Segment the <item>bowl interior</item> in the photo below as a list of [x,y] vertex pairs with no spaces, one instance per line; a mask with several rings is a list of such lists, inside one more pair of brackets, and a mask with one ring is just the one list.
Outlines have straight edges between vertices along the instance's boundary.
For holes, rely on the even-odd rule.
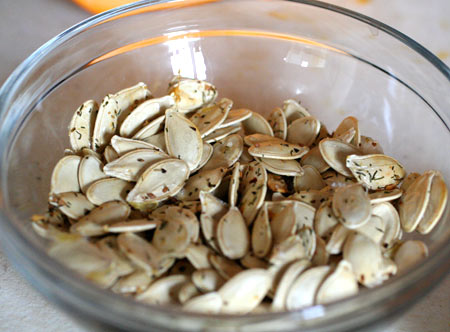
[[[220,96],[232,99],[237,107],[245,107],[266,115],[289,98],[298,100],[332,132],[343,118],[352,115],[359,119],[362,134],[379,140],[386,153],[400,161],[409,172],[422,172],[428,169],[439,169],[450,184],[450,155],[447,151],[450,145],[449,96],[441,92],[449,88],[449,81],[431,62],[382,29],[345,15],[309,5],[280,1],[225,1],[175,9],[155,10],[140,6],[129,10],[128,14],[97,19],[70,31],[70,38],[61,38],[48,45],[43,56],[34,55],[35,59],[17,84],[1,126],[6,138],[2,169],[3,208],[10,221],[33,245],[41,246],[43,242],[30,231],[26,220],[33,214],[45,210],[52,168],[69,145],[67,128],[74,111],[84,100],[93,99],[100,103],[104,96],[142,81],[147,83],[154,96],[165,95],[171,76],[176,75],[208,80],[217,86]],[[425,241],[430,245],[431,253],[446,243],[449,237],[448,213],[438,227]]]

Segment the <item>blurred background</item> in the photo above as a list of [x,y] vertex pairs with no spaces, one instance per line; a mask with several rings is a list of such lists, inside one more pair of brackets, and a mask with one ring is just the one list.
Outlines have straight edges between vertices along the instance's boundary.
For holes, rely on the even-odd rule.
[[[4,82],[13,70],[18,65],[36,49],[51,38],[78,22],[92,15],[132,1],[119,0],[0,0],[0,85]],[[448,65],[450,65],[450,0],[330,0],[329,3],[347,8],[374,18],[399,30],[427,48]],[[0,249],[0,332],[17,331],[47,331],[81,332],[86,330],[79,327],[68,317],[50,304],[18,275],[9,264]],[[405,315],[386,332],[441,332],[450,331],[450,311],[449,300],[450,276],[443,283]]]

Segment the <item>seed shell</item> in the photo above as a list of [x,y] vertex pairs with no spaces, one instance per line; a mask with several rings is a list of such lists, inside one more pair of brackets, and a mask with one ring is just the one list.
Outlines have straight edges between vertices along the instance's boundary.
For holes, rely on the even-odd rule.
[[119,105],[117,99],[112,95],[107,95],[103,100],[99,108],[94,127],[92,139],[92,146],[94,151],[102,151],[109,142],[114,135],[116,131],[117,127],[117,119],[119,115]]
[[289,126],[287,130],[287,134],[286,141],[293,144],[297,144],[303,146],[311,146],[315,141],[319,133],[321,125],[320,121],[315,118],[311,116],[300,118],[292,122]]
[[98,110],[98,104],[92,100],[88,100],[81,105],[75,112],[70,123],[69,128],[69,136],[71,147],[73,151],[77,152],[85,148],[91,148],[91,142],[92,134]]
[[155,163],[145,170],[139,179],[136,185],[133,189],[127,196],[127,201],[136,208],[144,208],[155,205],[154,203],[159,202],[177,194],[182,188],[189,175],[189,170],[188,166],[184,161],[176,159],[166,159]]
[[347,156],[352,155],[359,155],[361,152],[354,146],[348,143],[345,143],[337,139],[327,138],[329,139],[324,139],[319,143],[319,147],[322,157],[326,162],[329,166],[339,173],[347,177],[353,177],[353,174],[347,166],[346,161]]
[[124,120],[120,127],[120,136],[125,137],[130,137],[137,133],[143,126],[147,122],[153,121],[156,117],[163,115],[165,109],[172,107],[175,103],[171,96],[163,96],[165,97],[151,99],[146,101],[142,103],[131,112]]
[[219,246],[222,252],[227,258],[234,259],[238,259],[244,257],[249,250],[250,244],[250,235],[245,221],[238,208],[232,206],[229,211],[219,220],[217,227],[217,238]]
[[250,269],[239,273],[225,283],[218,291],[219,294],[223,300],[222,313],[233,314],[245,314],[251,311],[259,305],[270,288],[271,282],[271,276],[266,270],[260,269]]
[[272,136],[274,136],[272,128],[267,120],[260,114],[252,111],[251,116],[242,122],[243,127],[246,135],[257,134],[262,134]]
[[190,120],[198,129],[202,138],[210,134],[215,130],[224,122],[227,117],[230,110],[232,108],[233,102],[227,98],[223,98],[220,102],[205,107],[196,112],[190,119]]
[[406,174],[402,165],[392,158],[384,155],[367,155],[363,156],[353,155],[349,155],[347,158],[346,165],[356,179],[366,187],[372,190],[383,190],[399,184]]
[[114,178],[105,178],[97,181],[90,185],[86,193],[87,199],[92,203],[96,205],[100,205],[107,202],[112,201],[121,201],[126,202],[126,198],[127,194],[131,191],[134,185],[131,183],[120,179]]
[[80,192],[80,187],[78,179],[78,171],[81,160],[81,157],[74,155],[70,155],[64,157],[58,161],[52,172],[50,190],[50,194],[57,194],[67,192]]
[[275,108],[273,112],[269,115],[268,120],[268,121],[272,128],[275,137],[277,137],[283,140],[286,140],[287,133],[288,131],[287,122],[285,114],[282,110],[281,108]]

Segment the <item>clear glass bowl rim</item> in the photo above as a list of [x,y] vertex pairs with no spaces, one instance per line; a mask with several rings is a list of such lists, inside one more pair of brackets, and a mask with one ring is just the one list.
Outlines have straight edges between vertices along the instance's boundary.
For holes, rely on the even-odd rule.
[[[64,290],[69,290],[73,297],[62,296],[51,298],[67,308],[67,302],[79,308],[83,304],[99,313],[105,309],[114,309],[114,306],[108,304],[119,302],[130,309],[137,306],[147,306],[96,287],[86,282],[52,259],[43,251],[34,247],[19,230],[14,227],[1,208],[0,213],[1,235],[7,255],[19,257],[25,261],[31,261],[49,277],[60,280]],[[0,120],[4,118],[14,93],[39,61],[63,43],[79,33],[104,21],[127,12],[162,3],[178,2],[181,0],[144,0],[110,10],[86,19],[68,29],[51,39],[34,52],[17,67],[5,82],[0,90]],[[438,280],[442,278],[450,269],[450,248],[448,241],[437,248],[436,253],[428,258],[420,265],[403,276],[388,281],[380,288],[370,289],[359,295],[342,301],[325,306],[327,312],[338,312],[349,313],[342,308],[350,308],[356,305],[367,307],[373,305],[380,304],[392,295],[403,294],[413,287],[431,271],[440,271]],[[327,10],[353,18],[388,34],[415,51],[431,64],[450,82],[450,68],[432,53],[409,37],[385,24],[359,13],[328,3],[312,0],[285,0]],[[190,318],[224,320],[232,319],[237,324],[264,321],[268,319],[287,319],[304,314],[304,309],[294,312],[265,314],[250,316],[223,316],[217,315],[187,314],[177,309],[170,309],[151,305],[152,312],[169,315],[178,314]],[[12,261],[16,268],[21,271],[29,281],[36,286],[40,282],[29,275],[16,262]],[[5,153],[8,149],[2,141],[0,147],[0,165],[6,165]],[[87,291],[83,295],[89,294],[76,303],[73,299],[78,297],[76,291],[83,288]],[[6,192],[4,189],[6,172],[2,166],[1,177],[2,192]],[[103,303],[101,307],[90,305],[93,303]]]

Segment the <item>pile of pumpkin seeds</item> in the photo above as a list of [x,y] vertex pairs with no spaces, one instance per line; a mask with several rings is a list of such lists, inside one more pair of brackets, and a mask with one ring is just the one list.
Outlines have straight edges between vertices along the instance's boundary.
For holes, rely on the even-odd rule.
[[361,135],[356,117],[346,117],[331,135],[325,126],[296,101],[288,99],[266,119],[252,110],[233,108],[233,102],[226,98],[218,100],[216,88],[208,82],[176,77],[171,82],[166,96],[154,98],[145,84],[141,83],[105,97],[99,107],[94,100],[85,101],[76,111],[69,126],[70,148],[52,172],[48,213],[32,216],[33,228],[49,242],[49,254],[99,286],[148,304],[179,305],[186,311],[209,313],[241,314],[298,309],[317,304],[324,304],[357,294],[362,287],[375,287],[427,255],[427,246],[419,240],[402,241],[402,232],[427,234],[436,226],[446,206],[447,189],[441,174],[433,170],[421,174],[407,173],[403,166],[393,158],[384,154],[380,144],[372,138]]

